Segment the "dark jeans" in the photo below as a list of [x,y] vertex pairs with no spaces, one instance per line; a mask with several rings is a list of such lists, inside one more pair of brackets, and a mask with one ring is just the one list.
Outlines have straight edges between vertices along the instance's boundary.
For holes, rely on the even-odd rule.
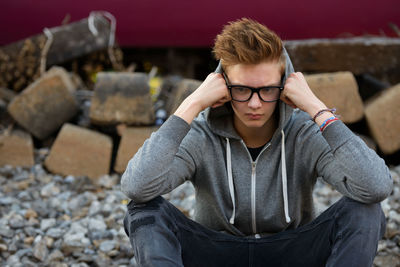
[[124,221],[125,230],[130,239],[136,259],[140,266],[199,266],[203,267],[216,266],[321,266],[352,266],[372,266],[377,249],[378,242],[384,234],[386,223],[380,204],[363,204],[345,197],[342,198],[310,223],[293,230],[289,230],[261,238],[247,237],[240,237],[212,230],[203,226],[188,218],[169,202],[160,196],[144,204],[135,204],[131,201],[128,205],[128,211]]

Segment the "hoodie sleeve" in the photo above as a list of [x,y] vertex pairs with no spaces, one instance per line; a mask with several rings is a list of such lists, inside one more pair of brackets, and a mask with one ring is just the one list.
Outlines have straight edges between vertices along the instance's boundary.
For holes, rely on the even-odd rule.
[[393,184],[392,178],[388,168],[385,164],[384,160],[377,155],[375,151],[369,148],[362,139],[357,136],[341,121],[336,121],[327,126],[322,133],[314,122],[308,120],[299,134],[304,153],[304,164],[312,164],[317,175],[321,177],[330,184],[337,190],[345,196],[364,203],[373,203],[382,201],[391,193]]
[[140,203],[148,201],[158,196],[169,192],[187,180],[191,178],[195,170],[195,163],[188,151],[181,146],[182,141],[185,137],[191,128],[189,124],[178,116],[172,115],[157,131],[151,134],[150,138],[145,141],[143,145],[129,162],[126,169],[121,178],[121,189],[126,195],[136,203]]

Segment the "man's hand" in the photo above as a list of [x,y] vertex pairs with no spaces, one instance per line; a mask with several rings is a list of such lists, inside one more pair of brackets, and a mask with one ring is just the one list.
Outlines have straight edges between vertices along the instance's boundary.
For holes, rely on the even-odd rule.
[[283,91],[280,98],[285,103],[294,108],[298,108],[308,113],[312,118],[319,110],[327,108],[325,104],[320,100],[316,97],[306,82],[305,78],[301,72],[296,72],[290,74],[285,83]]
[[214,107],[222,106],[226,102],[230,101],[231,99],[229,92],[226,86],[225,81],[221,74],[217,73],[210,73],[200,86],[190,95],[185,99],[175,112],[174,115],[181,117],[183,119],[190,124],[193,120],[198,114],[200,112],[208,107]]

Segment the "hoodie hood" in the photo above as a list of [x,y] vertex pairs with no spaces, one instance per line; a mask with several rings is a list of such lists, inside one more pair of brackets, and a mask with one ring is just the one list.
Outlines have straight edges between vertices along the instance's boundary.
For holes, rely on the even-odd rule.
[[[232,117],[233,111],[229,102],[222,106],[217,108],[209,108],[205,110],[205,117],[210,128],[214,133],[226,139],[226,166],[228,177],[229,190],[231,199],[233,206],[233,211],[229,222],[234,225],[236,208],[235,199],[235,190],[233,185],[232,164],[232,159],[230,143],[230,139],[241,139],[241,138],[234,129]],[[285,150],[285,127],[287,127],[293,113],[293,108],[282,101],[278,101],[279,114],[278,127],[274,133],[272,138],[276,138],[281,133],[281,167],[283,206],[284,207],[285,221],[290,224],[288,196],[287,181],[286,159]],[[283,50],[286,60],[285,74],[283,84],[285,84],[287,78],[294,70],[291,60],[284,46]],[[220,73],[223,71],[220,62],[215,72]]]
[[[236,132],[233,125],[233,121],[227,118],[232,116],[233,112],[229,102],[224,105],[216,108],[207,108],[205,111],[205,115],[208,124],[210,128],[214,133],[224,137],[238,139],[242,139]],[[279,117],[279,121],[277,131],[275,132],[279,132],[286,127],[287,123],[288,123],[293,112],[293,108],[288,105],[282,101],[278,101]],[[293,66],[289,56],[284,46],[283,48],[283,52],[286,58],[285,76],[283,82],[284,85],[287,78],[290,74],[294,72]],[[221,62],[218,66],[215,71],[216,72],[221,73]]]

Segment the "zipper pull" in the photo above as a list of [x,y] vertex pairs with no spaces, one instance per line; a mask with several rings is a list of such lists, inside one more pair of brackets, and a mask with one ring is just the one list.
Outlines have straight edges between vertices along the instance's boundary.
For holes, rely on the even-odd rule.
[[256,166],[256,162],[252,162],[252,168],[254,172]]

